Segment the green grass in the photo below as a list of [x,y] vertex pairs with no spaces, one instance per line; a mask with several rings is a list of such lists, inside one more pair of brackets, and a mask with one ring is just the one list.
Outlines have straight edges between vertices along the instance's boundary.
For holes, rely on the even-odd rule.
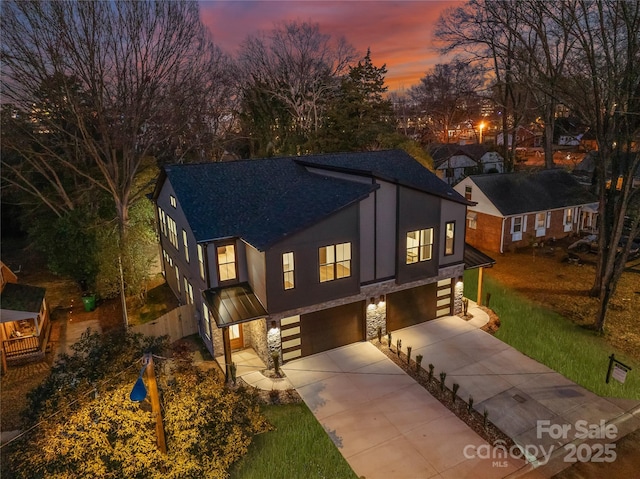
[[[557,371],[573,381],[601,396],[640,399],[640,365],[633,361],[622,352],[609,345],[604,338],[595,332],[576,325],[568,319],[549,309],[541,307],[514,291],[485,275],[483,290],[483,302],[487,292],[491,294],[489,307],[499,316],[501,325],[495,336],[530,357]],[[621,361],[634,369],[628,374],[624,385],[611,378],[609,385],[604,382],[609,362],[609,356],[613,353]],[[477,284],[477,270],[465,271],[464,281],[466,293],[472,298],[476,298]]]
[[249,453],[236,464],[230,472],[231,479],[312,479],[316,478],[345,479],[356,479],[357,477],[324,430],[304,403],[290,405],[266,406],[263,412],[270,422],[275,426],[275,430],[257,436],[249,449]]

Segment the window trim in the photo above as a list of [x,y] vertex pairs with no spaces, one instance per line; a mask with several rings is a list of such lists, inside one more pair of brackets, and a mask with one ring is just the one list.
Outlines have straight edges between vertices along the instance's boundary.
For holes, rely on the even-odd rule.
[[[295,262],[294,251],[282,253],[283,282],[283,286],[284,290],[290,290],[295,288]],[[290,256],[291,261],[286,263],[285,262],[285,256]],[[284,269],[286,264],[290,269]],[[287,286],[289,282],[290,286]]]
[[176,197],[173,195],[169,195],[170,203],[170,204],[174,209],[177,208],[177,204]]
[[[217,244],[216,247],[216,258],[218,277],[218,281],[221,283],[233,282],[238,280],[237,257],[237,250],[235,242],[229,242],[231,243]],[[220,254],[219,249],[224,247],[225,248],[230,246],[233,247],[233,261],[225,263],[220,263]],[[232,264],[233,264],[233,270],[234,274],[232,278],[222,279],[221,270],[221,266],[224,265],[226,266]]]
[[[456,231],[455,233],[456,227],[456,220],[452,221],[445,222],[445,237],[444,252],[444,256],[450,256],[455,254],[455,245]],[[448,252],[448,248],[447,243],[449,239],[447,235],[449,229],[449,225],[452,225],[452,230],[453,234],[451,238],[451,245],[450,252]]]
[[[430,227],[417,230],[407,231],[406,236],[406,257],[405,262],[407,265],[421,262],[430,261],[433,257],[434,232],[434,228]],[[409,235],[413,233],[417,235],[417,245],[413,246],[409,246]],[[410,250],[417,250],[417,255],[414,252],[415,260],[410,261]],[[426,241],[429,236],[430,241]],[[430,254],[425,254],[427,250]],[[416,239],[410,238],[414,241]]]
[[[345,242],[322,246],[318,248],[318,277],[320,283],[324,283],[350,277],[352,276],[352,269],[351,264],[353,259],[351,242]],[[333,261],[321,262],[321,252],[325,248],[327,252],[331,251]],[[323,266],[325,271],[331,271],[331,277],[324,279],[322,277]],[[344,259],[344,247],[348,245],[348,259]],[[342,266],[343,271],[348,269],[348,275],[342,275],[342,272],[338,268],[338,266]],[[342,252],[343,258],[339,259],[338,247],[342,247]],[[325,254],[326,259],[328,259],[330,255],[329,254]]]

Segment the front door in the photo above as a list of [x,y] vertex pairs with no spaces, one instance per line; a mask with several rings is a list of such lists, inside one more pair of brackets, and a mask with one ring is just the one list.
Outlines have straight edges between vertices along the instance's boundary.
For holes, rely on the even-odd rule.
[[240,349],[244,347],[243,340],[242,329],[241,325],[236,324],[229,327],[230,345],[232,350]]

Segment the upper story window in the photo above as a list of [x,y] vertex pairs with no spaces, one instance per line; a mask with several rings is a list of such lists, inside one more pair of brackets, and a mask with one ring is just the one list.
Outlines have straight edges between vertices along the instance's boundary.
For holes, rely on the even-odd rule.
[[170,205],[174,208],[176,208],[177,202],[176,203],[176,198],[172,195],[170,195]]
[[295,285],[294,274],[294,257],[293,252],[287,252],[282,255],[283,269],[283,284],[285,290],[293,289]]
[[477,214],[478,213],[469,211],[467,213],[468,227],[471,229],[477,229]]
[[189,263],[190,261],[189,251],[188,247],[187,232],[183,228],[182,232],[182,236],[184,248],[184,253],[186,262]]
[[183,277],[184,281],[185,292],[186,296],[187,304],[194,304],[193,289],[186,277]]
[[179,248],[178,241],[177,231],[177,227],[175,222],[168,214],[167,216],[168,231],[169,233],[169,239],[172,245],[177,249]]
[[325,282],[347,277],[351,276],[351,243],[349,242],[319,248],[319,272],[320,282]]
[[201,279],[205,280],[205,272],[204,255],[204,251],[202,245],[198,244],[197,247],[197,251],[199,267],[199,271]]
[[454,255],[455,235],[455,221],[447,222],[445,228],[445,248],[444,255]]
[[206,303],[203,300],[202,307],[203,305],[204,332],[205,336],[210,339],[211,338],[210,325],[210,312],[208,307]]
[[469,201],[471,201],[472,197],[472,187],[470,186],[465,186],[465,199]]
[[433,228],[425,229],[407,232],[407,246],[406,264],[410,264],[425,261],[431,260],[432,256],[433,240]]
[[218,246],[217,249],[218,264],[219,278],[220,281],[227,281],[236,279],[237,275],[236,269],[235,246],[231,243],[230,245]]
[[176,287],[179,294],[181,292],[181,288],[180,277],[179,269],[178,265],[175,265],[176,283]]

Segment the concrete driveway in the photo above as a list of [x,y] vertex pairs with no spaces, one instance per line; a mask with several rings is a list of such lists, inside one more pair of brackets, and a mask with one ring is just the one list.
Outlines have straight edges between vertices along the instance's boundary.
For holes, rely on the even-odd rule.
[[395,477],[400,479],[443,478],[500,478],[515,472],[525,464],[522,460],[512,459],[497,465],[492,458],[465,457],[465,446],[468,456],[473,456],[478,447],[488,444],[392,362],[371,343],[361,342],[290,362],[282,367],[287,376],[358,476],[370,479]]
[[[395,477],[401,478],[494,478],[510,476],[549,477],[570,465],[570,448],[586,442],[589,447],[580,452],[597,454],[597,447],[612,443],[640,427],[640,402],[599,397],[479,329],[489,319],[479,308],[471,308],[474,319],[467,322],[456,316],[445,317],[393,332],[394,339],[402,339],[403,347],[412,346],[412,356],[423,354],[423,367],[434,363],[436,373],[447,371],[447,385],[460,384],[459,396],[466,401],[471,394],[477,411],[489,410],[489,418],[525,452],[526,462],[516,455],[508,454],[505,460],[491,452],[489,458],[480,460],[486,442],[408,376],[373,345],[367,342],[356,343],[288,363],[282,369],[357,474],[368,479]],[[614,426],[616,431],[611,438],[597,437],[589,441],[579,437],[581,425],[589,429],[595,426]]]

